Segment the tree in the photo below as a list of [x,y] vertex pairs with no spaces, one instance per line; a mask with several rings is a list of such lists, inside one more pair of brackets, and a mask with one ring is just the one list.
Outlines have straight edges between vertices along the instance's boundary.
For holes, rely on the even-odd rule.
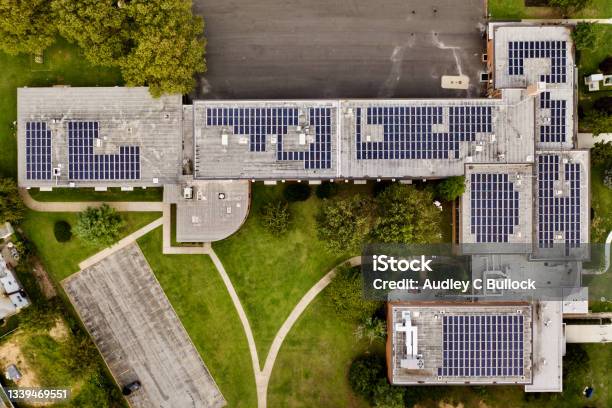
[[464,193],[465,189],[465,176],[456,176],[448,178],[441,182],[438,186],[438,194],[443,200],[451,202],[460,197]]
[[612,115],[609,115],[596,110],[593,110],[586,116],[583,122],[585,128],[587,128],[594,136],[598,135],[602,133],[607,133],[612,131]]
[[576,49],[580,50],[594,48],[599,40],[599,32],[596,27],[594,23],[580,22],[577,24],[572,32],[572,38],[574,42]]
[[53,10],[57,16],[59,32],[67,39],[78,44],[84,51],[85,56],[92,64],[119,67],[127,86],[148,86],[152,95],[157,97],[163,94],[190,93],[195,85],[194,74],[206,70],[204,51],[206,43],[202,36],[204,24],[201,18],[193,16],[191,10],[191,2],[186,0],[81,0],[77,2],[70,0],[53,0]]
[[591,0],[548,0],[548,6],[559,8],[562,12],[564,16],[568,16],[577,12],[584,9],[588,5],[590,4]]
[[404,399],[404,389],[390,384],[389,383],[386,378],[379,378],[373,389],[372,396],[374,407],[379,408],[405,408]]
[[608,141],[609,142],[597,142],[591,150],[591,162],[594,167],[602,166],[604,168],[612,168],[612,142]]
[[603,73],[607,75],[612,74],[612,56],[608,56],[599,64],[599,68],[602,72]]
[[378,218],[371,237],[379,242],[386,243],[433,243],[440,241],[441,233],[439,221],[439,210],[433,205],[433,194],[429,191],[418,190],[414,186],[394,184],[381,193],[377,198]]
[[315,192],[317,197],[321,199],[327,199],[333,197],[337,194],[338,190],[338,186],[336,183],[325,181],[317,186]]
[[374,354],[364,355],[358,357],[353,360],[349,369],[348,379],[352,390],[358,395],[366,399],[367,401],[372,402],[373,398],[374,385],[376,385],[379,379],[384,377],[385,373],[385,360],[381,356]]
[[602,97],[598,99],[593,103],[593,107],[597,110],[605,114],[610,115],[612,114],[612,97],[607,96],[609,97]]
[[0,223],[9,222],[15,224],[19,224],[24,217],[26,212],[26,208],[21,199],[17,184],[13,179],[5,178],[0,179]]
[[278,201],[273,201],[263,205],[262,211],[261,222],[265,229],[274,235],[281,235],[286,232],[290,224],[290,213],[288,205],[286,202]]
[[304,201],[308,199],[311,194],[311,190],[309,185],[304,183],[292,183],[284,186],[283,195],[286,200],[290,202]]
[[74,230],[75,235],[84,241],[96,245],[103,245],[107,246],[112,244],[118,239],[125,224],[120,215],[113,209],[104,203],[101,207],[95,208],[88,207],[84,212],[79,214]]
[[85,57],[91,64],[105,66],[116,66],[130,52],[133,45],[132,34],[138,23],[129,17],[129,13],[126,7],[119,7],[120,2],[115,0],[52,0],[52,7],[53,11],[57,17],[57,25],[59,33],[68,40],[77,44],[83,49]]
[[376,301],[371,301],[364,298],[363,291],[363,280],[360,272],[358,268],[352,268],[349,264],[338,267],[336,273],[333,277],[325,293],[336,311],[339,315],[349,321],[355,322],[362,321],[372,316],[376,310],[380,307],[381,303]]
[[356,253],[361,247],[369,233],[373,222],[373,213],[374,207],[371,199],[360,195],[355,195],[351,197],[326,201],[322,206],[317,217],[317,230],[319,239],[324,241],[326,248],[331,252],[336,253],[349,252]]
[[382,319],[375,317],[370,316],[362,320],[362,322],[357,328],[355,332],[356,336],[358,340],[367,339],[371,345],[375,341],[380,341],[384,342],[386,339],[386,322]]
[[54,43],[56,33],[56,27],[54,19],[49,0],[4,0],[0,2],[0,49],[11,55],[15,55],[19,53],[34,53],[41,52]]

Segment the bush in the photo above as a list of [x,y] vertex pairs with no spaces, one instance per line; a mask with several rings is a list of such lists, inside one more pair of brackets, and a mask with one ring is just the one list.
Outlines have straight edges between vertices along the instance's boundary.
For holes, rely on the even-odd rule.
[[572,32],[572,38],[574,42],[576,49],[580,50],[585,49],[590,49],[595,47],[599,39],[599,33],[593,23],[581,22],[577,24]]
[[72,232],[70,224],[68,222],[61,220],[63,221],[57,221],[54,225],[54,233],[55,237],[58,242],[65,242],[69,241],[72,237]]
[[599,65],[599,69],[605,74],[608,75],[612,74],[612,56],[609,56],[603,60]]
[[262,209],[261,221],[264,228],[274,235],[281,235],[286,232],[290,224],[290,211],[286,202],[278,201],[268,202]]
[[598,99],[594,101],[593,107],[597,110],[601,112],[609,115],[612,114],[612,97],[603,97]]
[[354,322],[364,321],[371,317],[381,305],[381,302],[373,301],[365,299],[363,292],[363,280],[359,268],[352,268],[348,264],[338,267],[335,275],[332,279],[325,293],[333,306],[337,314],[346,320]]
[[305,201],[310,197],[311,191],[310,186],[305,183],[292,183],[286,185],[283,191],[283,195],[285,199],[289,202]]
[[26,208],[21,199],[17,185],[14,179],[4,178],[0,180],[0,223],[9,222],[13,224],[19,224],[25,216]]
[[465,176],[457,176],[448,178],[442,181],[438,186],[437,192],[439,197],[443,200],[451,202],[460,197],[464,193],[465,189]]
[[317,197],[321,199],[327,199],[335,196],[338,192],[338,185],[334,183],[326,181],[321,184],[317,185],[315,192]]
[[579,11],[584,9],[588,5],[590,4],[591,0],[548,0],[548,6],[559,8],[563,14],[564,18]]
[[385,375],[385,361],[383,357],[378,355],[362,355],[353,360],[349,369],[349,383],[352,389],[357,395],[361,396],[370,402],[373,400],[374,385]]

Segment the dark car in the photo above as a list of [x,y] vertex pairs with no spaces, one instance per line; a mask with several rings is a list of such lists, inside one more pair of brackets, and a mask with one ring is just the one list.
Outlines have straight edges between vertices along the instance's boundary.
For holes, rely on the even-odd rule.
[[123,395],[130,395],[141,388],[141,384],[140,381],[136,380],[124,386],[122,390]]

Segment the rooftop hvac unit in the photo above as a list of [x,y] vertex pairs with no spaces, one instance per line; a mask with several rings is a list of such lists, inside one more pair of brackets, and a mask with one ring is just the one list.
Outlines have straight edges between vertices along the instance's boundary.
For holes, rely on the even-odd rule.
[[563,164],[567,164],[568,163],[568,159],[567,158],[563,158],[562,161]]
[[301,145],[305,145],[306,143],[306,137],[305,133],[300,133],[299,136],[299,144]]
[[302,128],[302,126],[298,125],[296,128],[297,133],[298,132],[301,132]]
[[478,145],[475,147],[475,151],[477,152],[481,152],[483,151],[483,147],[482,145]]
[[556,193],[558,195],[562,195],[563,194],[563,190],[557,190]]
[[96,140],[96,147],[101,147],[102,143],[102,140],[98,138]]
[[503,153],[499,153],[498,156],[498,160],[505,160],[505,154]]
[[183,198],[186,199],[192,199],[193,197],[193,188],[191,187],[185,187],[183,190]]
[[248,144],[248,138],[246,137],[240,137],[239,142],[239,144],[243,145]]
[[223,146],[227,146],[228,144],[228,134],[224,133],[221,136],[221,143]]

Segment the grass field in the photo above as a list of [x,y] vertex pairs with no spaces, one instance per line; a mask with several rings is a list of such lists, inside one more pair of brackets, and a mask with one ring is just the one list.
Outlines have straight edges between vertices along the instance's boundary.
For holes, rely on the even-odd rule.
[[[561,12],[557,9],[549,7],[525,7],[525,0],[488,0],[488,11],[493,20],[516,20],[534,18],[562,18]],[[608,0],[592,0],[588,7],[583,10],[568,16],[571,18],[610,18],[612,15],[612,3]]]
[[[367,341],[357,341],[354,334],[356,325],[340,318],[333,309],[323,292],[315,299],[296,323],[284,342],[276,362],[269,385],[268,400],[270,407],[369,407],[368,403],[353,394],[348,383],[347,374],[351,361],[369,347]],[[382,352],[383,345],[378,343],[377,348]]]
[[142,238],[138,242],[144,254],[155,273],[165,292],[226,399],[229,407],[256,407],[255,385],[247,341],[235,308],[216,269],[207,255],[165,255],[161,254],[162,230],[158,228]]
[[249,217],[241,229],[228,239],[214,244],[213,247],[223,263],[236,289],[247,314],[253,331],[261,362],[265,361],[268,349],[276,333],[297,302],[323,275],[340,262],[350,256],[346,254],[331,254],[326,251],[316,235],[315,216],[321,202],[315,196],[304,202],[290,204],[293,223],[288,233],[281,237],[274,237],[262,228],[259,221],[260,208],[267,202],[280,197],[283,186],[265,186],[258,183],[253,185],[251,209]]
[[[73,236],[71,240],[65,243],[58,243],[53,232],[54,225],[56,221],[64,220],[74,226],[77,218],[77,213],[45,213],[29,211],[21,227],[29,240],[33,243],[40,258],[53,279],[58,282],[79,270],[78,263],[84,260],[103,249],[102,247],[88,244]],[[127,222],[122,236],[126,236],[160,217],[161,213],[143,212],[145,213],[122,213],[122,217]]]
[[56,43],[44,53],[44,64],[35,64],[29,55],[11,56],[0,52],[0,176],[16,177],[16,147],[15,130],[13,123],[16,119],[16,88],[26,86],[50,86],[56,84],[68,84],[74,86],[110,86],[123,84],[119,70],[95,67],[87,63],[79,49],[63,40],[58,39]]
[[108,191],[96,191],[92,188],[56,188],[49,192],[33,188],[29,190],[31,197],[37,201],[46,202],[65,202],[88,201],[102,201],[106,202],[127,201],[160,202],[163,200],[163,188],[148,188],[146,189],[136,188],[132,191],[123,191],[119,188],[109,188]]

